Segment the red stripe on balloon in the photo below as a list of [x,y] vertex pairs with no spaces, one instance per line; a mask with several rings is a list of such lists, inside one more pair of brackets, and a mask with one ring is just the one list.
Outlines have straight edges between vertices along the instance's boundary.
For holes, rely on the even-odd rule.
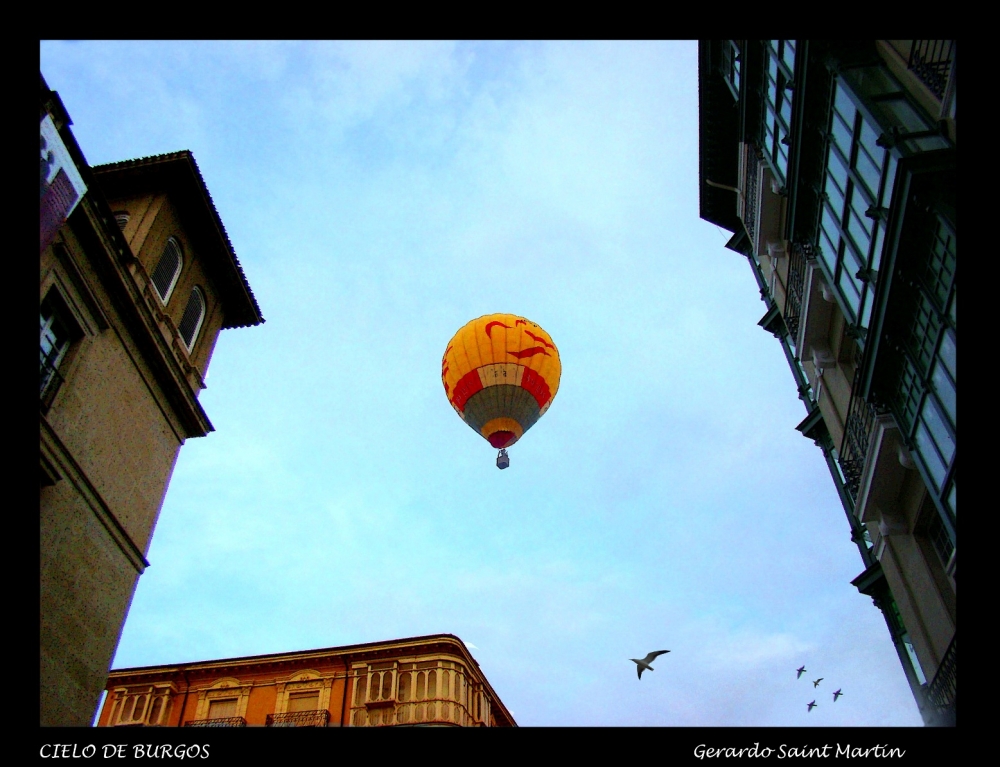
[[554,345],[546,341],[545,339],[534,334],[529,331],[525,330],[525,333],[534,340],[541,343],[545,346],[551,349],[555,349]]
[[533,347],[519,351],[508,351],[507,353],[520,359],[521,358],[533,356],[540,353],[549,356],[547,351],[542,347]]
[[500,326],[508,329],[510,327],[499,321],[491,321],[485,326],[485,331],[491,339],[491,331],[494,326]]
[[460,379],[456,385],[451,400],[456,407],[463,411],[468,400],[471,396],[483,388],[479,375],[478,370],[472,370]]
[[544,407],[547,402],[551,399],[551,393],[548,385],[544,378],[537,372],[527,368],[525,368],[522,375],[521,387],[529,392],[536,400],[540,408]]

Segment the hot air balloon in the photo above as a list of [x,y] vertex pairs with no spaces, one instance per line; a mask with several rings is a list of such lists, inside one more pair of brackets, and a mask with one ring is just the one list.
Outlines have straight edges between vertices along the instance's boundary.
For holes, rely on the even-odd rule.
[[461,418],[499,451],[497,466],[502,469],[510,465],[506,449],[515,443],[548,409],[558,389],[561,372],[559,353],[550,336],[538,325],[518,315],[498,313],[483,316],[469,322],[456,333],[447,346],[442,361],[442,380],[448,399]]

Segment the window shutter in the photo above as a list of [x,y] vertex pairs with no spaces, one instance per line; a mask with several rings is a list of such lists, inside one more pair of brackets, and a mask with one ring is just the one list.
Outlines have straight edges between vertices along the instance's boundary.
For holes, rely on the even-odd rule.
[[178,329],[188,349],[192,348],[204,315],[205,303],[200,291],[197,287],[193,289]]
[[228,718],[237,716],[237,699],[233,698],[234,699],[214,700],[210,701],[208,719],[224,718]]
[[289,696],[287,712],[311,711],[319,709],[319,691],[313,692],[291,693]]
[[166,303],[174,285],[182,263],[182,259],[179,246],[174,238],[169,238],[152,276],[153,283],[162,301]]

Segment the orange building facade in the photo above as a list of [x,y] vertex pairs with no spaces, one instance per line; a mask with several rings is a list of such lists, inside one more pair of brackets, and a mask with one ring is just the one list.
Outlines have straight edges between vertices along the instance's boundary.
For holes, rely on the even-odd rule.
[[102,727],[141,726],[191,727],[464,726],[518,726],[463,643],[453,634],[436,635],[297,652],[116,670],[108,677],[106,697],[97,724]]

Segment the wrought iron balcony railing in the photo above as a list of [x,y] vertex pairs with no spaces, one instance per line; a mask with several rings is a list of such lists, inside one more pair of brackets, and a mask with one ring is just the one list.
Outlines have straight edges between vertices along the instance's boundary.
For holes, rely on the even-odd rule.
[[324,727],[328,726],[330,715],[328,710],[313,710],[281,713],[268,715],[264,726],[273,727]]
[[955,47],[955,40],[914,40],[910,52],[908,66],[917,76],[939,99],[943,98],[954,59]]
[[761,159],[758,155],[758,150],[752,143],[744,146],[743,171],[743,182],[742,209],[740,213],[740,217],[747,231],[752,247],[756,248],[757,228],[757,217],[759,205],[758,192],[759,177],[761,170]]
[[852,501],[856,504],[862,475],[877,417],[885,412],[884,408],[864,400],[859,393],[861,368],[859,364],[855,372],[850,401],[839,458],[847,489]]
[[47,412],[64,380],[55,365],[51,354],[46,354],[44,347],[40,351],[40,404],[41,412]]
[[801,313],[805,286],[806,266],[807,261],[813,259],[813,247],[809,244],[793,243],[789,260],[788,285],[784,315],[785,324],[793,341],[797,338],[801,319]]
[[246,720],[242,717],[223,717],[221,718],[215,718],[185,722],[184,727],[247,727]]
[[952,640],[933,679],[927,686],[925,694],[928,702],[935,710],[937,723],[946,726],[955,726],[956,722],[957,694],[957,634]]

